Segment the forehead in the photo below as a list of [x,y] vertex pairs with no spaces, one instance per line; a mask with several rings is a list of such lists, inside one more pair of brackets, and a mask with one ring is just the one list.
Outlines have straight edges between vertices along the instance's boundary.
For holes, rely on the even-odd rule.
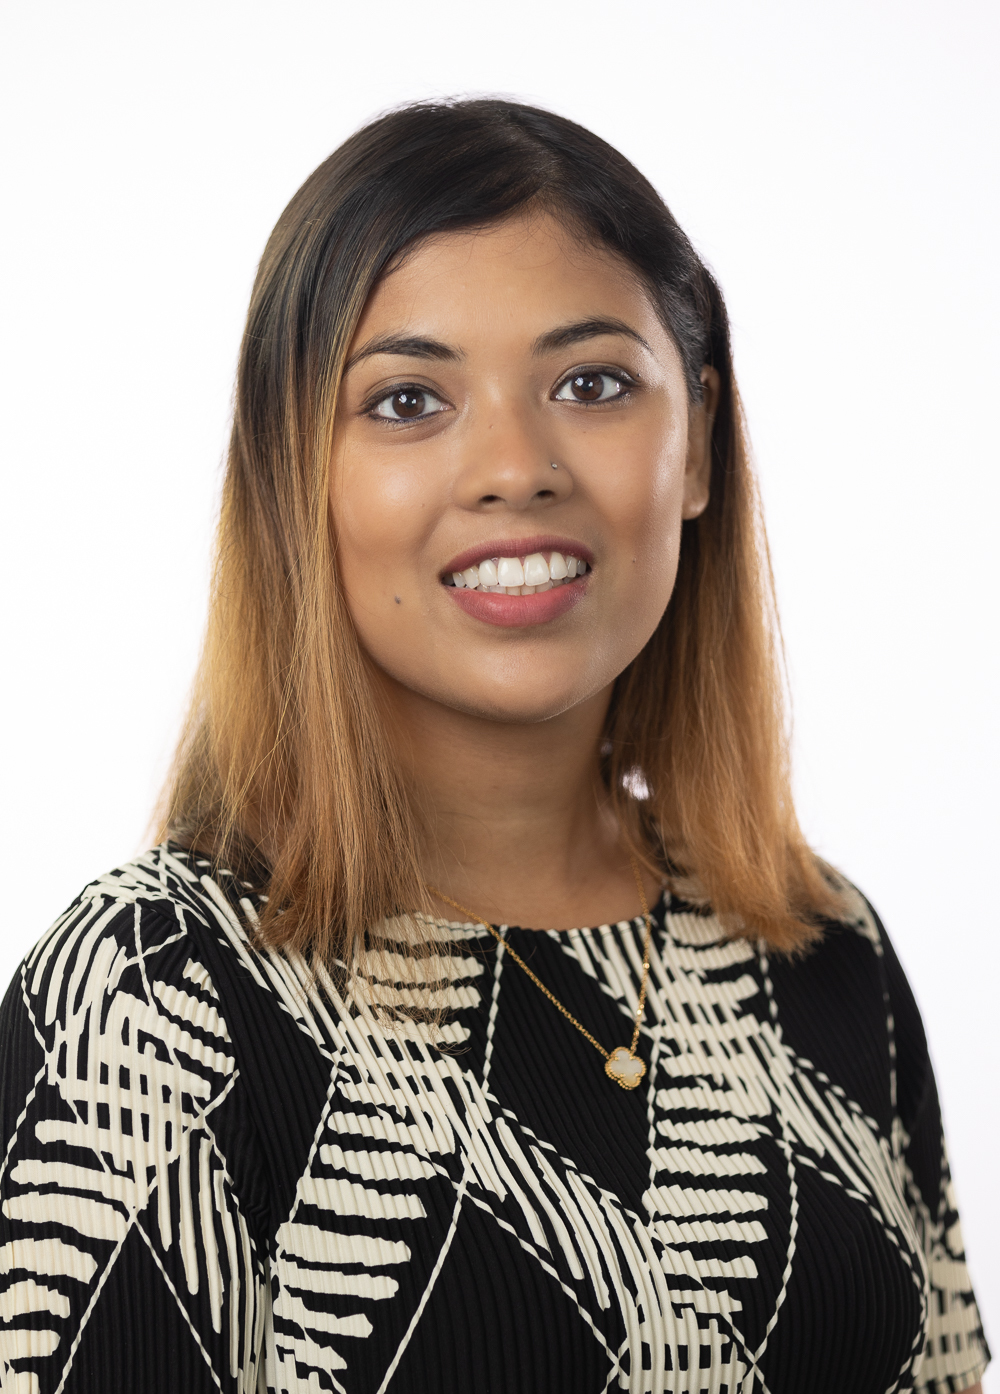
[[619,256],[598,243],[590,244],[550,214],[529,211],[484,228],[432,235],[407,253],[402,262],[379,281],[370,295],[356,333],[352,350],[375,334],[418,328],[457,345],[482,333],[521,332],[532,338],[554,324],[601,314],[626,320],[650,341],[666,337],[656,311],[636,272]]

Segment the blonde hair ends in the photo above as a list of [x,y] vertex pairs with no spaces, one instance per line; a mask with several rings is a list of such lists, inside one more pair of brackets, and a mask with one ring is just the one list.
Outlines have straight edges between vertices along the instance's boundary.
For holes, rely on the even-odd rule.
[[420,237],[503,218],[531,202],[543,202],[629,260],[643,279],[681,351],[692,399],[698,399],[700,366],[709,361],[720,374],[710,502],[700,517],[684,523],[676,588],[657,631],[616,683],[602,744],[603,772],[627,838],[639,856],[696,886],[731,934],[762,940],[785,953],[805,948],[837,905],[835,891],[800,833],[791,796],[777,623],[767,545],[732,366],[725,308],[716,284],[651,186],[617,151],[571,121],[513,103],[485,100],[409,106],[363,128],[318,168],[289,204],[268,243],[255,282],[241,351],[205,644],[193,699],[163,803],[161,832],[253,878],[267,895],[258,930],[262,939],[346,970],[388,921],[405,919],[428,904],[418,861],[414,810],[400,779],[371,675],[340,589],[327,492],[338,388],[348,345],[373,284]]

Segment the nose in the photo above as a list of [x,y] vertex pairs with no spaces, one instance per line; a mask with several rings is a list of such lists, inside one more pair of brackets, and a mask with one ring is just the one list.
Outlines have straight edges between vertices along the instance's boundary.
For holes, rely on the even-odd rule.
[[506,413],[502,423],[494,417],[480,428],[470,431],[464,443],[462,469],[457,485],[457,501],[464,507],[479,511],[527,511],[546,508],[567,499],[573,491],[572,475],[554,453],[546,432],[533,423]]

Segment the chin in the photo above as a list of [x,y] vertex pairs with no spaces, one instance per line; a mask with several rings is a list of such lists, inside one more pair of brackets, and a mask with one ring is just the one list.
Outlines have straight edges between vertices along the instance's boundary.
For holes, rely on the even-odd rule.
[[530,725],[543,723],[559,716],[579,703],[581,699],[578,694],[572,694],[559,701],[548,700],[529,703],[523,701],[476,707],[469,705],[464,705],[457,708],[469,715],[494,722],[515,725]]
[[[435,699],[443,705],[467,715],[488,721],[520,725],[538,724],[553,719],[587,699],[593,693],[568,682],[563,690],[526,691],[522,690],[494,692],[435,694]],[[600,690],[601,683],[594,690]]]
[[560,683],[551,682],[532,684],[516,681],[481,682],[458,686],[446,685],[404,678],[393,674],[395,684],[428,701],[470,717],[490,722],[523,725],[542,723],[557,717],[599,692],[608,684],[605,680],[597,679],[582,683],[578,673]]

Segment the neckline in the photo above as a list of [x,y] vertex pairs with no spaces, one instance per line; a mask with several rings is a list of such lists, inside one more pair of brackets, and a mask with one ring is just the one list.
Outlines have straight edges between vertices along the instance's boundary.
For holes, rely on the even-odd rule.
[[[632,926],[643,923],[644,916],[641,912],[631,917],[623,917],[619,920],[603,922],[597,925],[581,925],[563,929],[526,927],[495,921],[494,929],[508,933],[515,932],[535,936],[558,936],[607,932],[624,925]],[[477,937],[492,938],[489,931],[481,924],[475,921],[448,920],[441,917],[418,914],[418,920],[449,930],[473,931]],[[655,933],[661,910],[665,910],[670,895],[669,889],[665,887],[649,909]]]

